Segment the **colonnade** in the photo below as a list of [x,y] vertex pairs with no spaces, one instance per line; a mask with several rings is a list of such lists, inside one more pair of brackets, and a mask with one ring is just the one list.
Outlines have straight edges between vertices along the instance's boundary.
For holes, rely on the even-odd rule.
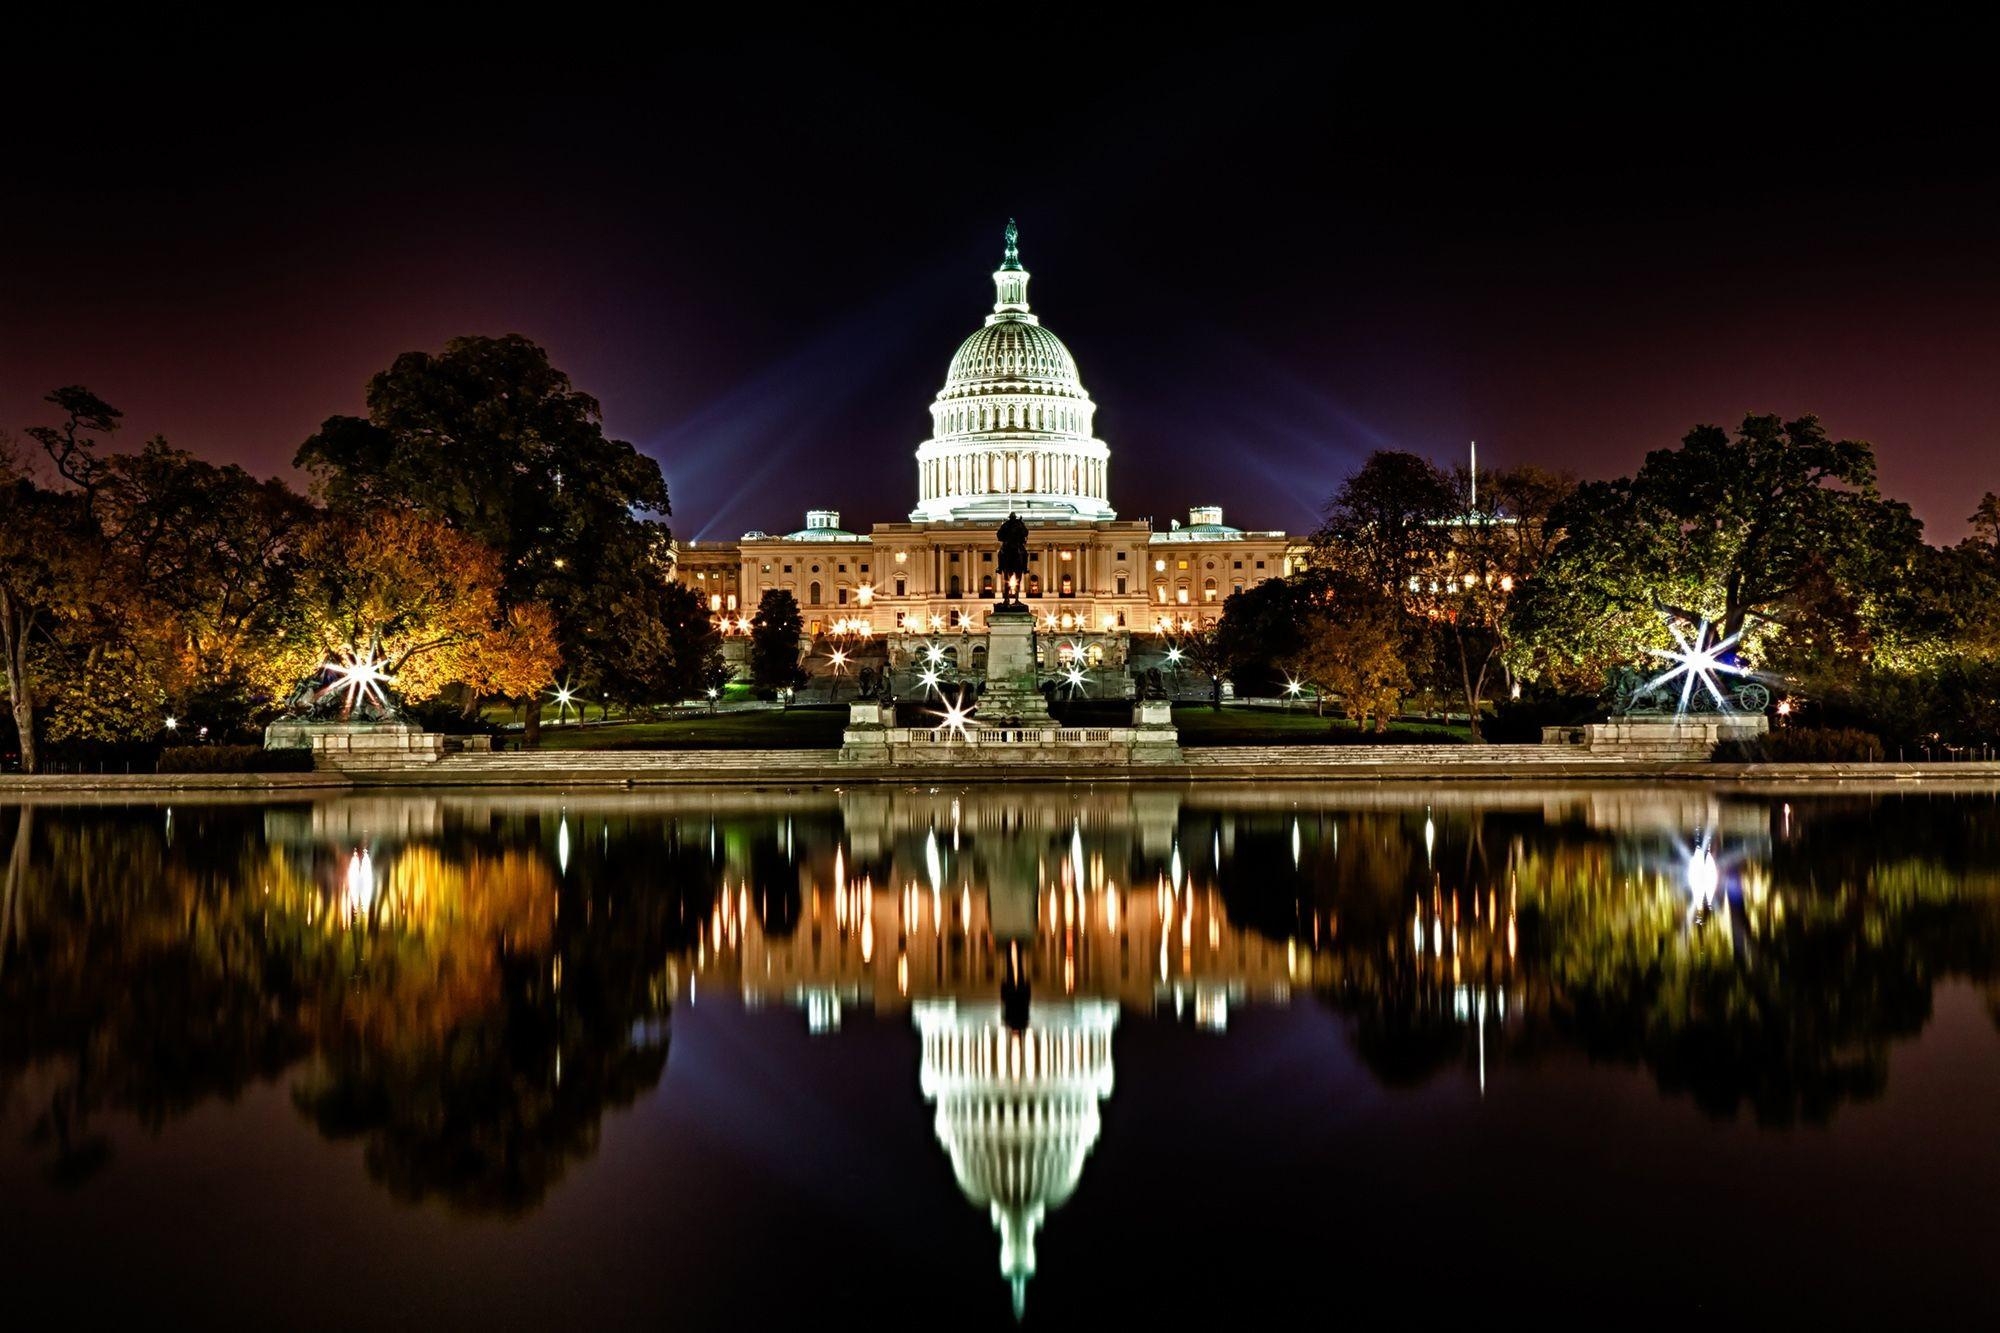
[[1100,499],[1106,494],[1107,460],[1067,451],[997,449],[930,459],[922,464],[922,498],[986,494],[1027,494],[1072,495]]

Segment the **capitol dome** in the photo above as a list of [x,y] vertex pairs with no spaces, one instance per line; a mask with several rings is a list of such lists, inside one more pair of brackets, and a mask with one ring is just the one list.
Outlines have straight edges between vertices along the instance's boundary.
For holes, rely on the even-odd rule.
[[1112,1034],[1119,1013],[1115,1002],[1093,998],[1033,1006],[1025,1032],[1008,1028],[999,1005],[926,1000],[912,1007],[922,1044],[920,1087],[926,1099],[937,1103],[933,1130],[948,1153],[958,1185],[970,1202],[985,1208],[1000,1239],[1000,1272],[1009,1285],[1017,1319],[1036,1266],[1035,1240],[1048,1212],[1063,1205],[1074,1191],[1102,1128],[1098,1103],[1112,1092]]
[[1036,322],[1010,320],[986,324],[967,338],[952,359],[940,401],[1005,391],[1009,387],[1031,382],[1040,392],[1052,392],[1087,401],[1072,354],[1053,333]]
[[994,521],[1013,511],[1031,521],[1089,521],[1116,517],[1106,499],[1109,448],[1092,434],[1095,409],[1068,349],[1030,310],[1027,299],[1028,272],[1020,265],[1015,225],[1009,221],[1002,265],[995,271],[996,301],[984,324],[960,345],[931,408],[933,434],[918,450],[920,501],[910,517],[915,521]]

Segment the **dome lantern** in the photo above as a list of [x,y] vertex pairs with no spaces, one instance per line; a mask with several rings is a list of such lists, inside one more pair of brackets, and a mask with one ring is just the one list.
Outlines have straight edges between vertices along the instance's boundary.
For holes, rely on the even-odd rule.
[[1021,266],[1018,250],[1018,227],[1011,217],[1005,230],[1005,247],[1002,264],[993,274],[996,290],[994,313],[986,321],[990,325],[1004,318],[1025,316],[1028,322],[1036,322],[1029,312],[1026,289],[1031,275]]

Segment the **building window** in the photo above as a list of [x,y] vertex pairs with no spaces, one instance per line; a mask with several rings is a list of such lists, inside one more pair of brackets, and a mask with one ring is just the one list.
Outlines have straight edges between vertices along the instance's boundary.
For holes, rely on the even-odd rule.
[[894,591],[896,596],[900,598],[906,595],[906,580],[899,576],[894,580]]
[[[960,575],[954,574],[949,578],[948,597],[956,598],[962,595]],[[957,611],[952,613],[956,617]]]
[[1188,569],[1189,565],[1186,559],[1177,560],[1177,568],[1180,570],[1184,570]]
[[1233,562],[1233,568],[1240,571],[1243,567],[1243,561],[1239,559]]
[[1164,559],[1155,559],[1155,568],[1156,572],[1164,572],[1167,567]]
[[837,603],[844,606],[848,603],[849,591],[847,587],[843,585],[837,589]]
[[1115,557],[1117,562],[1125,562],[1127,558],[1127,552],[1123,550],[1118,550]]
[[1117,595],[1123,596],[1127,594],[1128,589],[1127,584],[1127,576],[1121,571],[1116,577],[1115,582]]
[[1257,560],[1255,563],[1255,569],[1262,570],[1266,568],[1266,562],[1263,560]]
[[788,563],[783,565],[782,573],[789,574],[793,573],[793,565]]
[[1164,582],[1156,583],[1157,601],[1161,604],[1166,604],[1168,600],[1168,593],[1167,588]]
[[859,568],[861,573],[869,573],[869,564],[864,562],[860,564]]
[[981,596],[991,599],[994,595],[995,584],[993,575],[988,574],[981,577]]
[[1206,580],[1204,587],[1204,600],[1208,602],[1215,602],[1217,593],[1217,585],[1215,579],[1211,578]]
[[817,581],[812,581],[809,586],[809,594],[808,605],[818,606],[821,602],[821,584]]
[[720,595],[711,595],[709,599],[709,610],[718,612],[721,608],[721,599]]
[[737,594],[732,593],[727,595],[726,602],[728,610],[733,611],[738,610],[738,599]]
[[820,565],[815,563],[810,568],[810,572],[815,573],[820,573]]
[[845,562],[842,562],[837,565],[837,572],[843,573],[847,572],[847,566]]
[[949,563],[956,564],[960,563],[960,553],[956,551],[949,552]]
[[1189,601],[1189,591],[1186,587],[1182,587],[1177,590],[1177,600],[1179,604],[1186,605]]

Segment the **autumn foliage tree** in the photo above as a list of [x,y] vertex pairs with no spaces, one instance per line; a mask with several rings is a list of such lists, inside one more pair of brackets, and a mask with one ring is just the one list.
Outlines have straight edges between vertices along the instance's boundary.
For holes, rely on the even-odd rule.
[[1412,683],[1401,647],[1402,634],[1394,606],[1365,585],[1351,584],[1302,625],[1297,649],[1280,663],[1300,681],[1313,686],[1322,701],[1329,695],[1338,696],[1347,714],[1365,727],[1371,720],[1376,734],[1384,734]]
[[100,503],[102,461],[94,446],[118,428],[121,414],[86,389],[70,385],[47,397],[64,418],[60,424],[27,430],[56,474],[53,485],[41,484],[28,451],[10,442],[0,452],[0,654],[24,771],[40,768],[39,732],[54,740],[115,740],[145,733],[157,724],[172,678],[171,631],[131,562],[122,559]]
[[[565,659],[606,664],[606,680],[640,673],[661,627],[641,622],[653,600],[643,584],[666,582],[667,488],[658,465],[627,442],[606,436],[598,401],[576,388],[540,347],[521,335],[454,338],[440,352],[408,351],[368,383],[366,417],[332,417],[300,447],[296,460],[331,509],[352,514],[408,509],[424,515],[498,553],[497,611],[503,615],[530,601],[549,607]],[[540,697],[528,695],[525,739],[532,745],[539,731]]]
[[491,548],[433,518],[405,510],[381,510],[369,515],[330,514],[322,518],[303,540],[289,653],[280,668],[294,683],[326,662],[367,658],[382,661],[403,697],[417,703],[457,684],[518,696],[538,690],[560,663],[553,615],[545,605],[529,602],[502,609],[500,557]]

